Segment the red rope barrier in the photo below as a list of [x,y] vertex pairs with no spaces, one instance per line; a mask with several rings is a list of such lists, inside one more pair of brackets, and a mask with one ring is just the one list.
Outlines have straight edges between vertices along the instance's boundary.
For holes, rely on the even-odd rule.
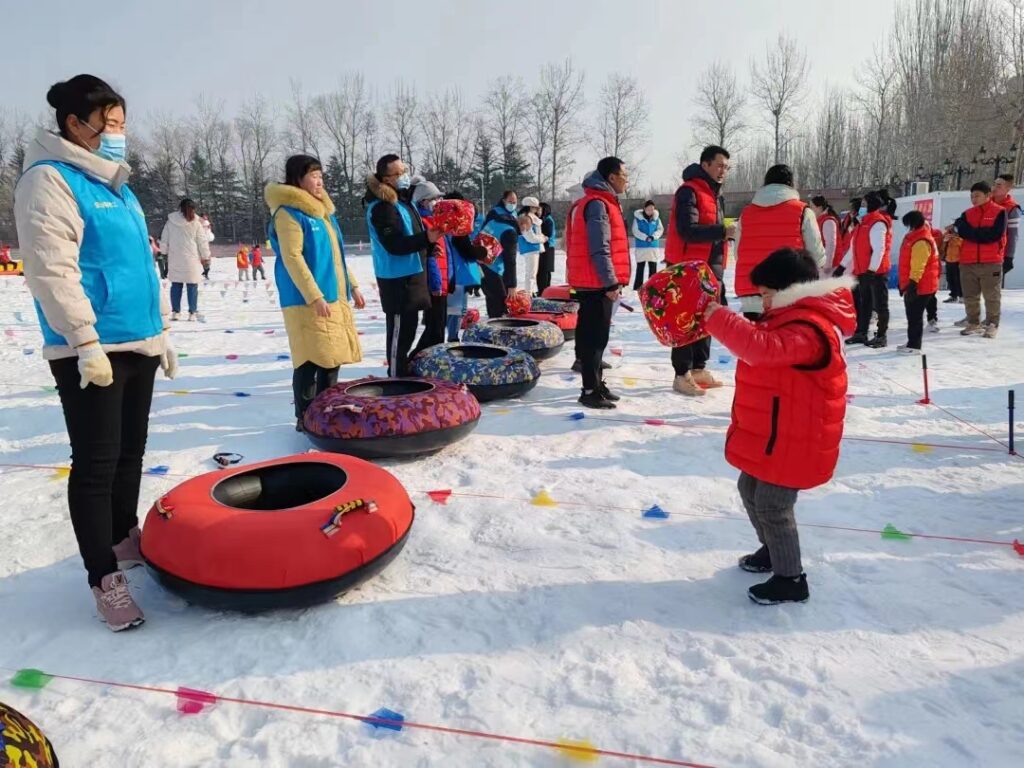
[[[334,710],[212,694],[216,701],[312,715],[318,715],[380,725],[400,725],[405,728],[459,736],[553,749],[585,756],[599,756],[633,760],[647,764],[673,766],[685,768],[715,768],[714,766],[655,756],[592,747],[578,746],[541,739],[508,735],[405,720],[397,721]],[[52,678],[94,685],[179,696],[178,690],[166,688],[58,674],[46,672]]]

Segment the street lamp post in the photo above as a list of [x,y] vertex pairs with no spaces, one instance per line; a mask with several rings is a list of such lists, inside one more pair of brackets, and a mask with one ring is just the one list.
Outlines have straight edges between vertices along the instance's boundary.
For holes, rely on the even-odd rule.
[[991,157],[987,157],[987,151],[983,145],[979,150],[976,158],[976,162],[982,165],[994,165],[994,179],[999,176],[1002,163],[1011,163],[1015,161],[1018,148],[1015,141],[1009,149],[1009,155],[1003,155],[997,152],[995,156]]

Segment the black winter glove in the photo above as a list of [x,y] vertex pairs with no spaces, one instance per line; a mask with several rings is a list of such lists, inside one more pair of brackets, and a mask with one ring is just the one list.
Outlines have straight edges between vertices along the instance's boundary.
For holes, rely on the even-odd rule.
[[833,270],[832,277],[842,277],[845,273],[845,268],[841,265]]
[[1004,275],[1008,273],[1013,269],[1014,265],[1014,261],[1013,257],[1004,257],[1003,264],[1003,271]]

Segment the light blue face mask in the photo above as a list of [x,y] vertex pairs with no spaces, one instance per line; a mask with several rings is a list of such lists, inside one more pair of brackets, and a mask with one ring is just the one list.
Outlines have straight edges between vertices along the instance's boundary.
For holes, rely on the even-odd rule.
[[504,208],[510,213],[515,213],[517,209],[516,203],[505,203]]
[[858,217],[861,218],[865,217],[867,215],[867,211],[866,207],[861,207],[858,211]]
[[123,134],[116,134],[102,133],[100,136],[100,144],[98,148],[92,151],[97,155],[111,161],[120,163],[125,161],[126,157],[126,136]]
[[397,179],[396,184],[397,189],[402,190],[406,190],[410,188],[411,184],[411,177],[407,172]]

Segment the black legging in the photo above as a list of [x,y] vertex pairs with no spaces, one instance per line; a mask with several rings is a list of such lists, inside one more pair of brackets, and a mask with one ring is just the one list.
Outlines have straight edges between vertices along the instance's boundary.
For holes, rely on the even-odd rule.
[[421,351],[436,344],[444,344],[447,321],[447,295],[441,296],[431,296],[431,307],[423,313],[424,328],[417,343],[409,357],[414,357]]
[[77,357],[66,357],[49,363],[59,394],[72,450],[72,464],[68,482],[68,501],[72,523],[90,586],[99,587],[103,577],[118,570],[112,547],[127,537],[130,530],[138,525],[137,507],[155,375],[160,358],[122,352],[109,354],[114,382],[106,388],[91,384],[82,390]]
[[634,290],[639,290],[645,281],[643,277],[645,263],[648,267],[648,279],[654,275],[657,270],[657,263],[653,261],[648,262],[638,261],[636,263],[636,272],[633,286]]
[[505,302],[507,297],[507,291],[501,276],[488,268],[483,266],[481,287],[485,297],[487,316],[491,319],[502,317],[508,313]]
[[319,366],[311,361],[307,361],[293,370],[293,395],[296,418],[301,418],[311,402],[322,392],[337,382],[339,368],[327,369]]
[[877,313],[877,335],[886,337],[889,320],[888,291],[888,274],[862,273],[858,279],[857,333],[866,336],[869,330],[872,313]]

